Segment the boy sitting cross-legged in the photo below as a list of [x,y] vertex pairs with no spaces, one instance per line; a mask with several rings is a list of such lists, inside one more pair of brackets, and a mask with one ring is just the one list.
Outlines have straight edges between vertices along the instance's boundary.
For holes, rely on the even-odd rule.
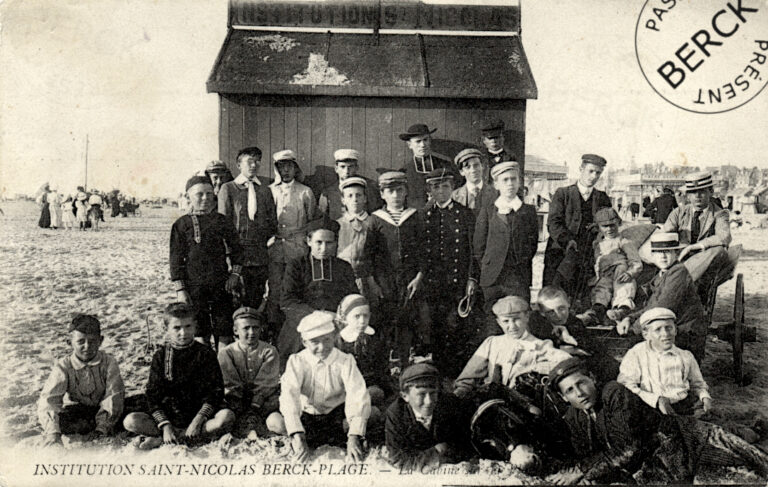
[[364,454],[362,440],[371,411],[370,397],[364,380],[353,357],[335,348],[336,334],[334,321],[335,313],[324,311],[315,311],[302,319],[298,327],[305,349],[290,356],[287,362],[286,369],[281,379],[280,412],[271,414],[267,419],[267,426],[270,431],[291,437],[291,444],[297,461],[303,461],[308,458],[309,448],[325,444],[337,445],[346,442],[348,456],[355,462],[362,461]]
[[224,396],[227,404],[238,416],[234,432],[246,434],[258,424],[263,422],[267,415],[278,409],[280,359],[276,348],[260,339],[261,333],[267,326],[267,317],[261,312],[251,307],[240,307],[233,315],[234,327],[237,341],[219,350],[218,357],[224,380]]
[[[61,444],[61,434],[87,434],[90,439],[110,433],[123,412],[125,391],[118,364],[112,356],[98,350],[103,340],[100,323],[95,316],[79,314],[74,317],[69,327],[69,340],[73,350],[72,354],[56,362],[43,388],[38,404],[38,417],[43,430],[45,445]],[[64,406],[63,402],[65,394],[74,404]]]
[[628,350],[621,363],[618,381],[638,396],[651,407],[658,408],[663,414],[692,414],[700,400],[704,413],[708,412],[712,406],[712,400],[698,364],[690,351],[681,349],[675,346],[675,315],[671,310],[664,308],[652,308],[642,314],[640,322],[645,340]]
[[149,449],[158,446],[162,443],[173,444],[180,441],[191,442],[216,438],[227,431],[234,421],[234,413],[228,409],[222,409],[224,387],[220,368],[215,354],[210,347],[195,341],[196,324],[194,308],[184,303],[171,303],[165,309],[164,320],[166,326],[167,344],[155,352],[150,368],[150,373],[146,389],[146,399],[149,413],[139,412],[129,414],[124,421],[124,426],[127,431],[148,437],[138,444],[140,449]]

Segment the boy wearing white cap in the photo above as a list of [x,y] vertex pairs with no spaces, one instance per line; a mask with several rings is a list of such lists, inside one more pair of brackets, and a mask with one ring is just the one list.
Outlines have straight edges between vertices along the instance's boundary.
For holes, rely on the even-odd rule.
[[[657,232],[651,236],[651,251],[659,272],[647,286],[650,296],[643,309],[636,310],[617,324],[617,331],[621,334],[626,333],[632,321],[636,320],[645,311],[655,307],[670,309],[676,315],[677,331],[676,345],[691,351],[699,362],[703,361],[707,330],[707,323],[704,317],[704,308],[697,293],[696,286],[686,266],[678,261],[678,251],[684,246],[680,244],[676,233]],[[635,322],[635,333],[640,334],[639,322]]]
[[370,397],[364,380],[353,357],[335,348],[336,333],[334,321],[336,314],[326,311],[315,311],[301,320],[298,329],[305,347],[301,352],[291,355],[281,380],[280,413],[274,413],[267,418],[267,427],[273,432],[291,437],[291,443],[297,461],[307,460],[310,446],[343,443],[346,436],[347,453],[353,462],[362,462],[364,453],[362,443],[371,409]]
[[686,175],[685,190],[689,203],[672,210],[662,228],[664,232],[674,232],[678,234],[680,243],[685,245],[679,256],[680,261],[685,260],[687,266],[698,286],[700,298],[704,303],[709,286],[716,276],[718,270],[727,263],[727,248],[731,241],[729,213],[713,201],[713,182],[711,172],[697,172]]
[[375,182],[358,174],[360,153],[353,149],[339,149],[334,152],[334,170],[338,178],[321,191],[318,204],[319,211],[333,220],[337,220],[345,214],[342,191],[340,185],[349,178],[357,177],[365,181],[365,201],[363,205],[364,210],[370,213],[382,206],[382,201],[379,195]]
[[683,350],[675,346],[676,327],[675,323],[676,315],[669,309],[656,307],[647,310],[640,316],[639,323],[645,340],[628,350],[621,363],[618,381],[642,399],[645,403],[654,408],[658,408],[664,414],[692,414],[699,400],[705,413],[711,409],[712,400],[698,364],[690,351]]

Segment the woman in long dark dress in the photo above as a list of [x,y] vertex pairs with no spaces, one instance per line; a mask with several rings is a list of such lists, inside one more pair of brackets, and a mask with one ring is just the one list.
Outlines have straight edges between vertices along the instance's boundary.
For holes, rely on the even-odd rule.
[[39,227],[44,228],[49,228],[51,223],[51,217],[50,210],[48,202],[49,187],[47,183],[39,190],[40,195],[38,197],[38,203],[40,203],[42,207],[41,214],[38,223]]

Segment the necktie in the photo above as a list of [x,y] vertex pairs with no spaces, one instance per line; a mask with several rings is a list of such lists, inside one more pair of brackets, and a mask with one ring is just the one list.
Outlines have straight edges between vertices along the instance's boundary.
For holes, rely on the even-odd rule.
[[691,224],[691,243],[696,243],[698,240],[700,232],[700,217],[702,213],[702,210],[695,210]]
[[479,193],[479,189],[478,187],[474,187],[470,190],[470,194],[468,203],[468,207],[471,209],[475,209],[477,206],[477,200]]
[[253,181],[249,180],[245,183],[248,187],[248,211],[249,219],[254,220],[256,215],[257,209],[257,201],[255,185]]

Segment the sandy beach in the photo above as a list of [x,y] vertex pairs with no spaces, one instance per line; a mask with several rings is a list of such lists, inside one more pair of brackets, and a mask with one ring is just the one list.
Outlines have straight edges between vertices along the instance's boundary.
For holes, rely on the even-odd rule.
[[[88,463],[131,465],[131,485],[210,483],[213,477],[216,485],[239,485],[251,478],[270,483],[297,483],[299,477],[265,473],[264,464],[287,461],[290,448],[280,438],[240,440],[229,436],[202,448],[164,447],[149,453],[138,451],[125,433],[85,446],[75,438],[65,441],[64,450],[43,450],[35,403],[54,360],[69,353],[66,328],[74,312],[97,314],[105,328],[102,349],[117,357],[129,396],[144,390],[150,356],[148,329],[154,344],[163,343],[160,309],[175,297],[168,275],[168,243],[170,228],[179,211],[173,208],[142,208],[142,217],[109,218],[98,233],[37,228],[38,206],[31,202],[13,201],[1,203],[6,215],[0,217],[0,314],[2,377],[0,395],[2,454],[0,458],[0,485],[72,485],[74,477],[39,469],[51,463]],[[768,229],[734,228],[732,240],[745,246],[737,271],[745,277],[747,325],[758,326],[758,343],[745,344],[746,370],[752,382],[741,388],[733,383],[730,344],[708,336],[706,358],[701,369],[711,388],[715,409],[707,418],[717,424],[750,426],[760,437],[757,443],[768,449],[768,393],[768,357],[765,346],[768,339]],[[339,477],[361,485],[400,483],[404,480],[385,463],[378,448],[370,453],[364,473],[347,471],[338,476],[316,470],[320,464],[343,466],[343,451],[325,447],[316,453],[310,477],[312,484],[338,484]],[[429,483],[541,483],[505,465],[482,461],[479,466],[460,465],[424,479]],[[744,468],[726,467],[701,471],[696,482],[754,483],[760,480]],[[727,322],[732,316],[734,280],[720,287],[714,320]],[[115,470],[76,477],[82,485],[104,485],[113,476],[126,475]],[[145,467],[160,464],[182,465],[178,475],[159,470],[150,476]],[[231,465],[220,471],[189,470],[195,465]]]

